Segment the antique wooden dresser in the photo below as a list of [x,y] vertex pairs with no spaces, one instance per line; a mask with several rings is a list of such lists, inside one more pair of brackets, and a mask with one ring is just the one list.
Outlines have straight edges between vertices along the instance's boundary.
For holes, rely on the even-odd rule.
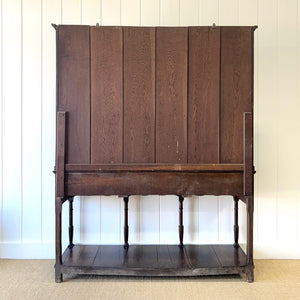
[[[253,37],[256,26],[230,27],[109,27],[99,26],[55,25],[57,41],[57,136],[55,173],[56,177],[56,251],[55,280],[60,283],[64,274],[126,275],[145,276],[189,276],[235,274],[245,273],[248,281],[253,281],[253,100]],[[73,197],[78,195],[118,195],[124,198],[124,245],[73,245]],[[128,245],[128,203],[131,195],[177,195],[179,200],[179,240],[172,245]],[[234,203],[233,243],[229,245],[186,245],[183,238],[184,229],[183,214],[184,198],[192,195],[232,195]],[[239,244],[238,205],[240,199],[247,206],[247,247],[244,253]],[[69,202],[69,246],[62,252],[61,215],[63,202]]]

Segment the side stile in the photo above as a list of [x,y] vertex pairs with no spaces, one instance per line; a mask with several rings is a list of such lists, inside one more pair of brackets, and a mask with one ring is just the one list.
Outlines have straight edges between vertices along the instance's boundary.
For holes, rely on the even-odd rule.
[[244,114],[244,197],[246,198],[247,212],[247,261],[249,268],[246,273],[247,281],[252,283],[253,279],[253,120],[252,113],[246,112]]
[[62,201],[65,194],[64,184],[65,178],[64,179],[65,171],[65,151],[66,129],[66,112],[57,112],[57,132],[56,159],[56,193],[55,210],[56,218],[55,216],[56,232],[55,230],[56,238],[56,249],[55,280],[57,282],[62,282],[61,264],[62,266],[62,244],[61,240],[62,236],[61,231],[61,223]]

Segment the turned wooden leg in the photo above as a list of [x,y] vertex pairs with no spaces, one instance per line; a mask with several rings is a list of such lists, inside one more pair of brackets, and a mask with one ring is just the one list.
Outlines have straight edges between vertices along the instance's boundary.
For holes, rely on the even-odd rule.
[[124,202],[124,248],[127,249],[129,248],[128,239],[129,234],[128,217],[128,206],[129,196],[123,198]]
[[73,234],[74,230],[73,223],[73,197],[72,197],[68,199],[69,203],[69,246],[67,247],[72,248],[74,246],[73,241]]
[[180,243],[179,245],[182,249],[183,245],[183,237],[184,233],[183,218],[183,205],[184,197],[182,196],[178,196],[179,198],[179,239]]
[[238,197],[234,196],[234,226],[234,246],[238,248],[239,246],[238,239],[239,241],[239,234],[238,217],[238,201],[239,201]]
[[61,228],[61,218],[62,204],[62,200],[60,197],[56,197],[55,206],[55,227],[56,250],[55,255],[56,253],[55,273],[55,280],[57,283],[62,282],[62,274],[61,270],[62,262],[62,255]]
[[253,254],[253,197],[247,197],[247,202],[246,200],[247,208],[247,260],[248,268],[246,272],[246,280],[249,282],[253,282],[254,278],[254,273]]

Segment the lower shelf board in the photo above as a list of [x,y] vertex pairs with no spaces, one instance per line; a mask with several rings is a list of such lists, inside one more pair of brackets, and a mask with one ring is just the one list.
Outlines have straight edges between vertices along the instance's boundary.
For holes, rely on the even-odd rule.
[[237,248],[232,245],[187,245],[181,248],[177,245],[130,245],[128,249],[124,249],[123,245],[76,245],[72,248],[67,248],[64,253],[62,259],[62,272],[66,274],[83,274],[106,275],[143,276],[195,276],[208,275],[237,274],[245,272],[246,268],[246,255],[240,247]]

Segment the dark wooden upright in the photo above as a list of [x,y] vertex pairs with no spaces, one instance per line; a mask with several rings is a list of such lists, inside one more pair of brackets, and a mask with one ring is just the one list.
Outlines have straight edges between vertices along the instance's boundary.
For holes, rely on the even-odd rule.
[[[188,276],[234,274],[246,273],[246,277],[249,282],[253,281],[253,116],[253,37],[256,26],[217,27],[142,27],[58,25],[56,29],[57,49],[57,107],[56,182],[56,252],[55,280],[61,282],[63,274],[133,275],[144,276]],[[73,196],[118,195],[124,198],[124,245],[73,245]],[[129,245],[128,202],[131,195],[157,195],[177,195],[179,199],[179,242],[174,240],[174,245]],[[183,240],[184,226],[184,197],[193,195],[232,195],[234,203],[233,245],[186,245]],[[247,249],[246,254],[239,245],[238,203],[241,199],[247,205]],[[69,245],[63,254],[61,238],[61,218],[62,204],[69,200]]]

